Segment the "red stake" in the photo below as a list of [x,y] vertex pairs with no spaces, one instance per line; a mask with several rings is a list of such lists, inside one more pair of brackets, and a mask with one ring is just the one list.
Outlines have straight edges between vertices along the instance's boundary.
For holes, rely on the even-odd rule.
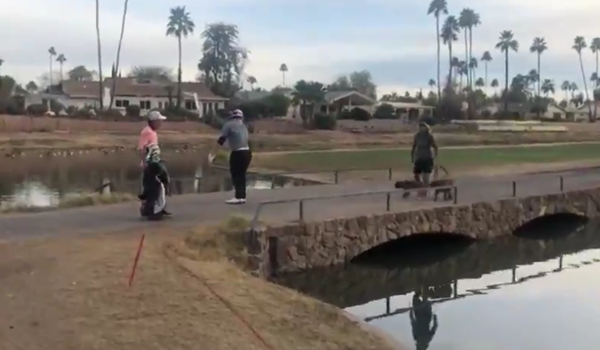
[[145,234],[142,234],[135,258],[129,280],[129,287],[131,287],[134,278],[138,263],[141,253],[143,246],[143,245],[145,238]]

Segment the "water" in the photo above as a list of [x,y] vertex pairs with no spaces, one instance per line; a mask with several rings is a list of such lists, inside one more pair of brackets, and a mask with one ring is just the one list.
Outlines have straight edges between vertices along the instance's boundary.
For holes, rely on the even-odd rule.
[[[600,333],[595,328],[600,322],[600,277],[600,222],[591,222],[574,232],[551,233],[553,237],[544,240],[512,237],[476,243],[443,239],[425,242],[398,242],[395,247],[388,247],[387,259],[380,250],[379,258],[365,257],[361,261],[342,266],[277,277],[276,281],[342,308],[395,337],[408,349],[453,350],[503,349],[562,350],[566,349],[595,350],[600,342]],[[435,252],[426,255],[426,247]]]
[[[16,206],[43,207],[50,207],[58,205],[61,199],[74,194],[101,191],[105,193],[110,191],[139,194],[141,170],[138,156],[134,152],[130,154],[102,154],[80,155],[69,157],[34,157],[3,160],[0,169],[0,208]],[[232,184],[227,171],[210,168],[202,168],[202,161],[197,154],[167,154],[164,157],[173,180],[172,187],[173,194],[197,193],[228,191],[232,189]],[[266,189],[304,185],[308,182],[284,177],[249,175],[248,189]]]

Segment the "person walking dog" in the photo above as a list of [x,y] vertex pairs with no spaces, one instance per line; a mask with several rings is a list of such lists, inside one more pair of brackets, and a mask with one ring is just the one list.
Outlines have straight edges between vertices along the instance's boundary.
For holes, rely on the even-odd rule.
[[[431,175],[434,168],[434,160],[437,156],[438,152],[438,147],[428,124],[424,122],[419,122],[419,131],[414,136],[413,144],[411,152],[411,160],[413,164],[413,168],[414,180],[421,183],[427,187],[430,185]],[[426,190],[421,196],[426,195]]]
[[[233,198],[226,201],[227,204],[242,204],[246,202],[246,175],[252,159],[252,153],[249,146],[249,132],[243,120],[243,112],[238,109],[231,112],[230,119],[224,125],[222,129],[221,134],[217,141],[218,145],[222,146],[227,142],[230,150],[229,163],[230,173],[235,192]],[[214,158],[215,153],[214,150],[208,155],[211,162]]]

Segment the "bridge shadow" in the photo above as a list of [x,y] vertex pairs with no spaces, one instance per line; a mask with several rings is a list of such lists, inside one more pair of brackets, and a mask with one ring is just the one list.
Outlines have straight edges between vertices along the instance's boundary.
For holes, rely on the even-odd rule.
[[467,249],[475,240],[465,235],[457,233],[435,232],[404,237],[389,241],[366,251],[353,258],[350,262],[367,266],[387,266],[391,264],[397,265],[401,264],[408,267],[416,267],[426,265],[444,260]]
[[555,213],[557,214],[544,215],[534,219],[524,224],[513,231],[514,236],[521,238],[538,239],[552,239],[566,236],[584,227],[589,221],[588,217],[570,213]]

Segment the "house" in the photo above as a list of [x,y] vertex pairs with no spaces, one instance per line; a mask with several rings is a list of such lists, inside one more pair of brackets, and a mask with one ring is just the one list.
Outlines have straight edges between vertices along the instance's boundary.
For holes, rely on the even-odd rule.
[[397,115],[401,117],[399,118],[407,122],[415,122],[419,120],[423,117],[429,117],[433,116],[434,107],[424,105],[420,102],[381,102],[376,105],[378,106],[385,103],[390,105],[394,107],[396,116]]
[[[138,105],[143,113],[153,109],[163,109],[176,102],[177,90],[177,83],[168,84],[155,82],[149,80],[139,81],[133,78],[116,78],[113,108],[120,110],[124,113],[127,107],[131,105]],[[36,103],[42,103],[49,99],[53,99],[62,104],[65,108],[72,107],[78,108],[91,107],[99,107],[99,82],[92,82],[73,81],[67,80],[39,94],[30,94],[25,99],[26,106]],[[182,95],[184,99],[181,104],[185,109],[198,112],[200,117],[212,111],[216,111],[225,107],[225,103],[228,99],[215,95],[203,83],[195,82],[182,82]],[[113,87],[113,78],[107,78],[104,82],[104,90],[101,98],[105,107],[109,105],[111,91]]]
[[372,114],[375,112],[377,101],[368,96],[356,91],[327,91],[324,96],[324,100],[319,107],[320,112],[327,113],[337,114],[344,110],[350,110],[357,107],[365,110]]

